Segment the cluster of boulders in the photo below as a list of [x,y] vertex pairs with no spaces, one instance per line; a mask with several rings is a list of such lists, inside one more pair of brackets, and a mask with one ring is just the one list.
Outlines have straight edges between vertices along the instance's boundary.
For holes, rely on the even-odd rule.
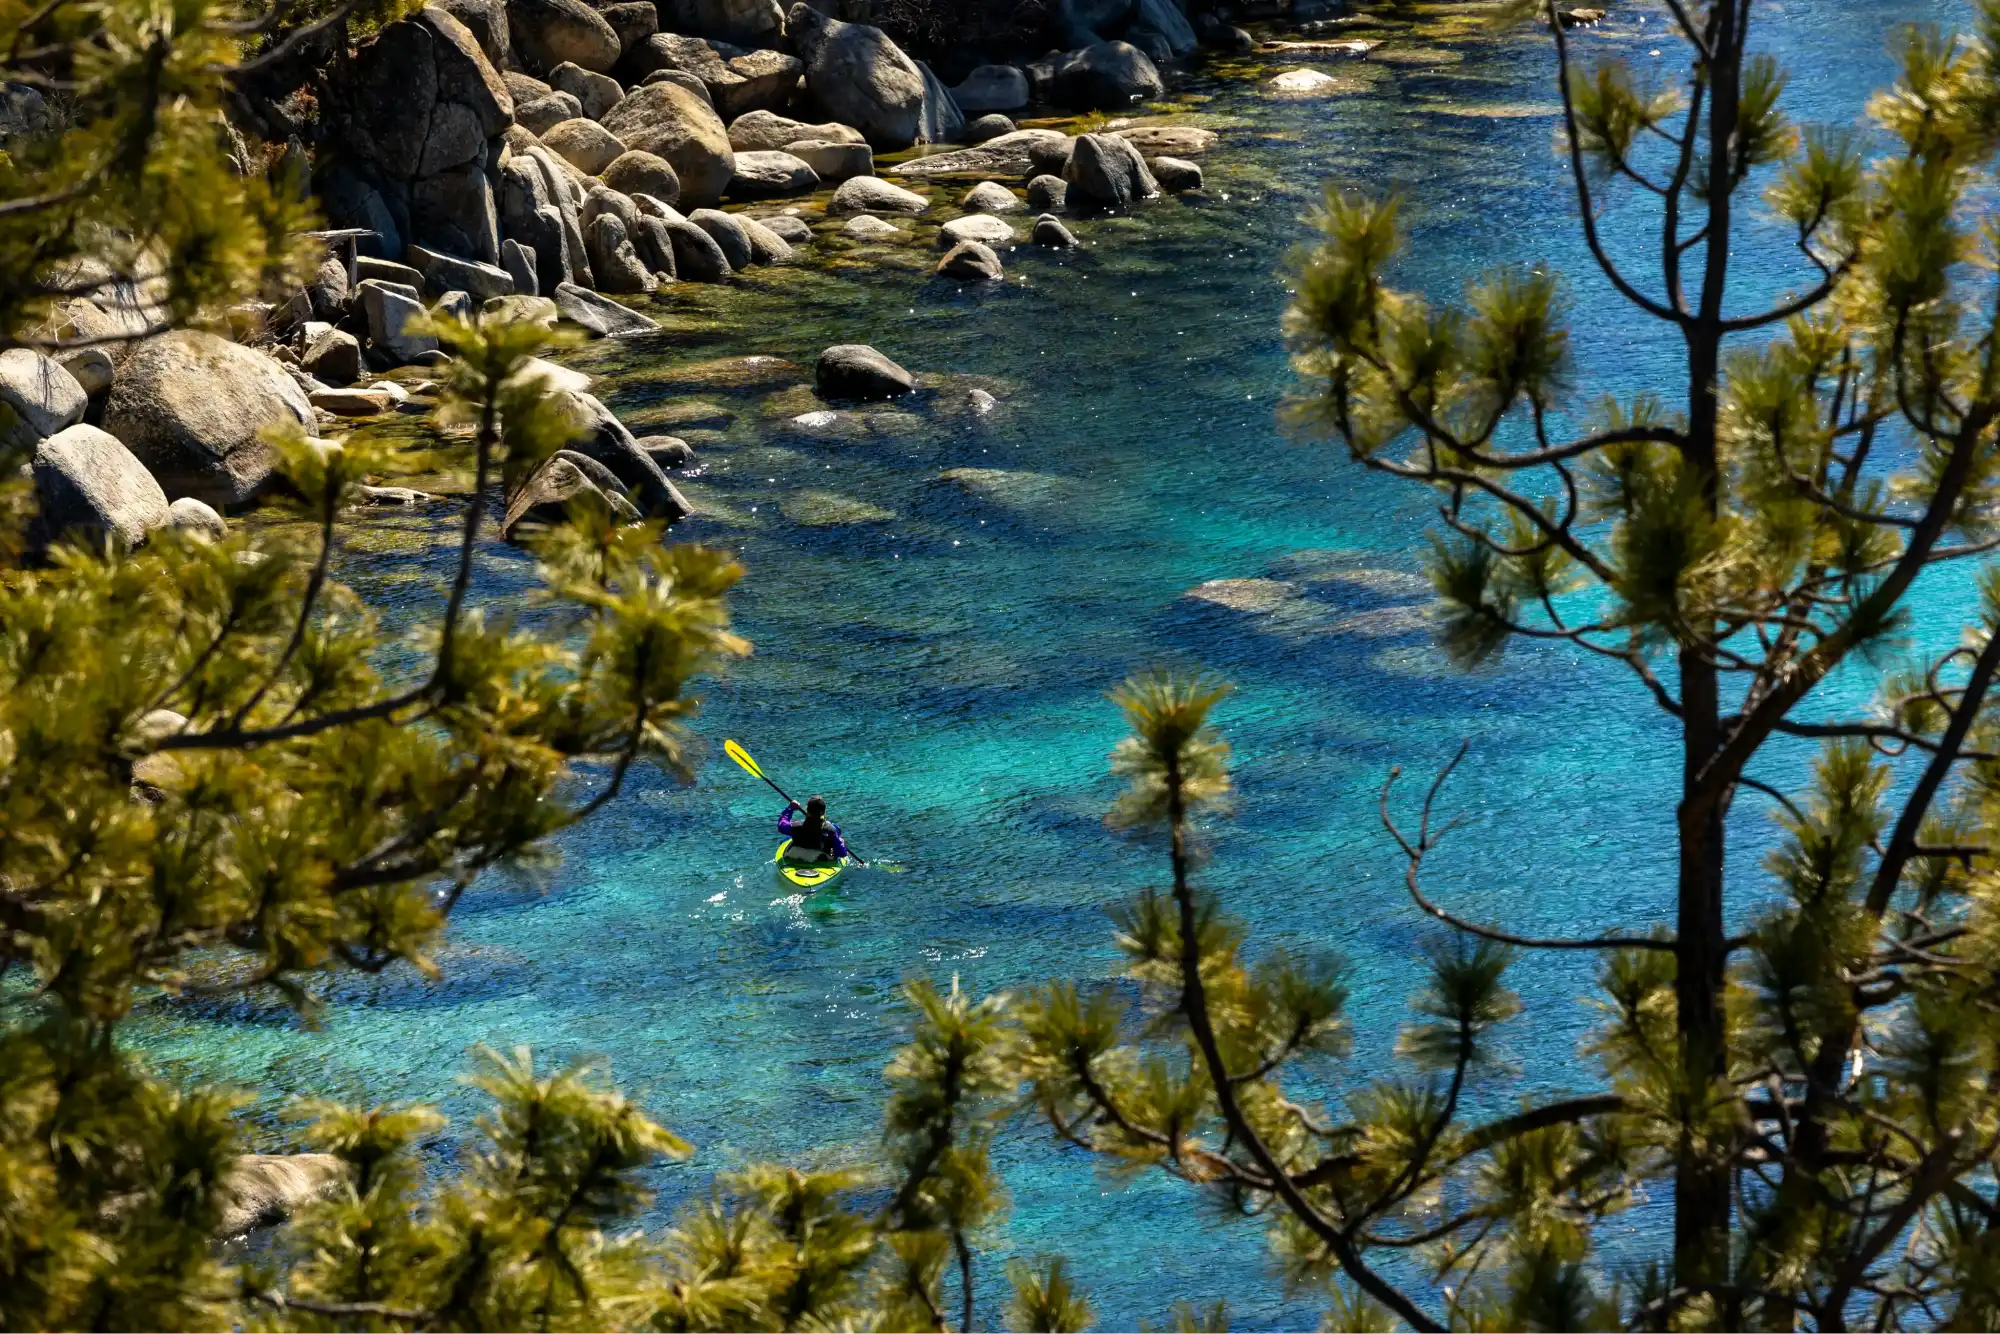
[[[424,281],[366,297],[383,334],[371,345],[405,361],[422,346],[394,332],[420,306],[461,291],[474,301],[540,295],[594,333],[622,333],[653,327],[650,318],[589,294],[640,295],[677,280],[720,281],[751,265],[785,263],[814,234],[797,216],[753,217],[715,205],[774,200],[842,183],[834,212],[875,215],[853,183],[874,177],[876,153],[924,143],[983,143],[988,157],[1027,159],[1004,114],[1039,100],[1077,108],[1122,108],[1162,94],[1158,63],[1193,51],[1198,38],[1172,0],[1095,0],[1057,25],[1078,46],[1023,65],[977,65],[953,88],[876,27],[838,17],[842,0],[817,0],[781,10],[776,0],[626,0],[594,7],[583,0],[434,0],[421,12],[385,27],[357,51],[330,116],[334,151],[322,156],[319,189],[335,224],[364,231],[363,253],[413,269]],[[1139,159],[1105,161],[1086,149],[1072,186],[1117,205],[1190,179]],[[952,265],[983,267],[975,251]]]

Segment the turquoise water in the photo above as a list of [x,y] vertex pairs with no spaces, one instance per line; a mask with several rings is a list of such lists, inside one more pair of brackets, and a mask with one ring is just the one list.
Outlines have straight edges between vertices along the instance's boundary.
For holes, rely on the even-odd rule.
[[[1649,330],[1636,337],[1579,243],[1553,132],[1544,46],[1485,38],[1404,42],[1437,54],[1330,102],[1274,103],[1241,79],[1199,82],[1187,112],[1221,131],[1206,199],[1157,203],[1131,219],[1082,225],[1088,249],[1068,259],[1017,252],[1004,289],[958,293],[921,280],[929,250],[846,253],[840,264],[759,276],[732,293],[676,291],[665,305],[676,331],[636,349],[592,350],[582,364],[617,375],[610,401],[637,421],[684,397],[718,406],[690,491],[718,515],[688,532],[740,551],[750,573],[736,606],[757,654],[712,687],[701,731],[717,752],[691,789],[648,780],[560,845],[561,863],[539,880],[493,878],[459,908],[434,986],[408,975],[341,984],[322,1028],[306,1032],[273,1009],[153,1010],[142,1022],[160,1058],[272,1090],[440,1100],[463,1118],[477,1107],[454,1083],[472,1043],[531,1044],[549,1061],[601,1054],[624,1086],[700,1149],[693,1164],[659,1172],[661,1219],[720,1169],[754,1156],[834,1161],[873,1140],[899,981],[921,974],[987,991],[1114,967],[1105,907],[1161,875],[1159,852],[1107,833],[1100,816],[1116,790],[1103,761],[1121,728],[1103,694],[1130,671],[1159,662],[1208,665],[1240,687],[1218,718],[1236,749],[1240,802],[1216,828],[1208,880],[1253,927],[1255,944],[1339,950],[1353,965],[1356,1057],[1299,1092],[1332,1099],[1385,1071],[1427,929],[1409,903],[1373,802],[1392,764],[1426,776],[1465,737],[1472,745],[1450,803],[1468,822],[1436,858],[1430,885],[1459,910],[1534,931],[1650,926],[1672,903],[1668,832],[1677,745],[1636,687],[1566,650],[1531,647],[1481,675],[1453,674],[1412,623],[1394,577],[1416,571],[1430,499],[1277,433],[1273,410],[1291,383],[1277,335],[1284,257],[1323,178],[1407,192],[1415,246],[1401,279],[1444,296],[1486,264],[1546,259],[1571,275],[1582,386],[1626,391],[1672,372],[1670,348]],[[1005,1255],[1066,1251],[1108,1329],[1162,1319],[1172,1298],[1228,1299],[1238,1328],[1311,1326],[1320,1313],[1270,1276],[1256,1223],[1215,1224],[1186,1189],[1162,1178],[1119,1187],[1025,1121],[1000,1148],[1014,1209],[982,1249],[982,1322],[997,1320]],[[1884,37],[1897,20],[1957,17],[1958,4],[1796,0],[1761,7],[1766,42],[1792,62],[1795,115],[1848,123],[1890,71]],[[783,899],[768,868],[779,801],[720,757],[721,737],[741,739],[793,793],[825,792],[859,852],[910,869],[854,875],[833,912]],[[1591,1082],[1574,1046],[1592,1020],[1583,966],[1528,960],[1516,975],[1530,1012],[1510,1038],[1519,1076],[1478,1090],[1484,1108]],[[820,346],[869,341],[937,384],[928,404],[811,433],[782,423],[815,405],[798,388]],[[1206,579],[1302,579],[1309,594],[1279,617],[1251,618],[1183,598]],[[1580,44],[1648,61],[1661,20],[1636,4]],[[939,471],[966,466],[1036,474],[996,501],[939,482]],[[1746,802],[1734,862],[1741,905],[1756,894],[1755,847],[1769,826]],[[1775,250],[1746,244],[1745,302],[1791,281]],[[403,598],[408,554],[354,560],[349,576]],[[1927,626],[1949,639],[1965,585],[1930,587]],[[521,558],[496,549],[482,569],[490,597],[520,586]],[[1657,1205],[1623,1220],[1621,1247],[1659,1235]],[[973,384],[999,399],[988,417],[961,407]],[[793,363],[711,366],[750,353]],[[1803,751],[1764,775],[1795,777]]]

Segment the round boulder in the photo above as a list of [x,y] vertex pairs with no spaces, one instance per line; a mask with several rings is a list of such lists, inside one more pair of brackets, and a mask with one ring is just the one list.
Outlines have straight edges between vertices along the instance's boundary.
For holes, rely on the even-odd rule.
[[1000,279],[1003,275],[1001,262],[996,252],[989,246],[974,240],[967,240],[954,245],[941,259],[936,272],[941,276],[961,281],[991,281]]
[[119,440],[99,428],[79,423],[53,434],[36,445],[32,469],[43,530],[50,538],[65,535],[94,548],[108,539],[123,550],[139,546],[153,530],[167,526],[172,519],[166,495],[157,481]]
[[978,116],[967,124],[962,134],[967,143],[978,144],[1016,131],[1016,126],[1007,116],[996,113]]
[[1113,135],[1086,134],[1077,137],[1070,160],[1063,173],[1068,188],[1067,199],[1072,205],[1080,200],[1109,208],[1123,208],[1137,200],[1157,197],[1159,187],[1136,147],[1126,140]]
[[734,154],[735,173],[729,188],[730,196],[743,199],[776,197],[808,193],[819,188],[820,178],[809,164],[793,154],[781,151],[739,151]]
[[658,155],[648,152],[628,150],[610,163],[601,174],[601,179],[611,189],[630,196],[646,194],[670,205],[678,201],[680,190],[679,179],[671,163]]
[[865,213],[896,213],[914,215],[927,211],[930,203],[926,197],[873,177],[855,177],[843,183],[836,191],[828,207],[829,214]]
[[1077,110],[1122,109],[1139,102],[1158,100],[1164,93],[1164,84],[1153,61],[1137,47],[1122,41],[1106,41],[1087,47],[1057,75],[1055,91],[1058,102]]
[[1012,228],[1004,221],[989,214],[979,213],[951,220],[945,223],[940,232],[940,246],[948,248],[970,241],[989,246],[1012,246],[1015,240]]
[[13,348],[0,353],[0,400],[11,412],[11,419],[0,442],[18,448],[49,437],[80,421],[88,404],[86,390],[69,371],[45,355],[27,348]]
[[1149,166],[1157,182],[1164,190],[1175,193],[1201,190],[1204,185],[1203,169],[1197,164],[1187,160],[1163,155],[1151,159]]
[[580,117],[551,126],[541,137],[544,144],[586,175],[595,176],[607,168],[628,150],[623,143],[598,122]]
[[974,186],[960,201],[961,208],[969,213],[1004,214],[1022,211],[1023,205],[1011,190],[997,182],[987,181]]
[[917,142],[923,132],[926,84],[921,69],[880,29],[857,23],[844,23],[801,3],[793,6],[788,19],[789,34],[805,66],[806,83],[815,100],[839,121],[859,129],[872,144],[898,150]]
[[848,126],[831,122],[814,124],[797,121],[768,110],[752,110],[730,121],[727,134],[731,147],[737,151],[763,151],[784,149],[793,142],[810,140],[831,143],[866,143],[864,136]]
[[652,154],[670,163],[679,181],[681,199],[701,207],[718,201],[735,176],[734,157],[724,125],[706,100],[678,83],[663,81],[636,88],[605,116],[603,126],[629,150]]
[[278,363],[261,354],[200,330],[178,330],[143,341],[125,358],[107,401],[103,423],[147,468],[170,496],[192,495],[222,510],[246,502],[263,487],[275,467],[275,454],[258,436],[265,427],[289,420],[310,429],[316,417],[304,393]]
[[1045,213],[1061,209],[1066,205],[1067,184],[1058,176],[1044,174],[1036,176],[1029,181],[1026,188],[1027,204],[1030,209]]
[[567,61],[592,72],[606,73],[616,65],[622,50],[618,34],[596,10],[579,0],[507,0],[509,34],[516,55],[532,74],[545,74]]
[[827,400],[883,400],[911,392],[915,389],[914,377],[902,367],[872,347],[865,345],[835,345],[824,350],[817,362],[815,380],[818,395]]

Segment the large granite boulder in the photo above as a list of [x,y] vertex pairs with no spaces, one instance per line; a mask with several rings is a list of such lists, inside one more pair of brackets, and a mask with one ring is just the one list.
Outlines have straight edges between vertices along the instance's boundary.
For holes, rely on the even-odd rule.
[[565,282],[554,289],[554,301],[560,316],[598,337],[617,336],[654,331],[659,327],[656,321],[596,292]]
[[838,182],[859,176],[872,176],[874,172],[873,150],[865,143],[828,142],[819,140],[807,140],[789,143],[783,151],[808,166],[821,182]]
[[428,0],[427,9],[448,13],[459,21],[472,34],[492,66],[497,70],[506,71],[513,59],[505,0]]
[[737,152],[734,156],[735,174],[728,192],[734,199],[766,198],[810,193],[820,187],[820,177],[807,162],[790,153],[781,151]]
[[551,127],[540,136],[546,146],[569,162],[585,175],[596,176],[626,151],[628,147],[597,121],[580,117]]
[[32,465],[42,531],[50,540],[64,535],[94,549],[107,539],[124,550],[138,546],[153,531],[173,522],[168,500],[159,483],[119,440],[100,428],[78,423],[49,436],[35,447]]
[[890,213],[912,215],[921,214],[929,208],[929,200],[924,196],[874,177],[856,177],[843,182],[828,205],[829,214]]
[[817,362],[815,377],[817,391],[822,398],[830,400],[882,400],[912,392],[915,388],[914,376],[886,356],[868,345],[835,345],[824,350]]
[[727,134],[732,149],[739,152],[783,150],[792,143],[802,141],[865,144],[865,137],[851,127],[836,123],[809,124],[788,118],[768,110],[758,110],[744,114],[729,123]]
[[443,8],[426,8],[412,18],[387,25],[355,54],[345,125],[347,145],[392,179],[408,181],[470,162],[482,155],[485,140],[504,131],[514,116],[513,96],[472,31]]
[[844,23],[818,12],[802,0],[791,9],[787,28],[804,63],[806,84],[814,100],[837,121],[857,128],[878,148],[901,149],[921,140],[924,129],[926,83],[922,70],[882,30],[863,24]]
[[726,43],[673,33],[657,33],[627,56],[627,71],[647,76],[673,69],[698,79],[716,111],[726,122],[755,110],[774,110],[786,104],[797,85],[803,67],[798,60],[781,52],[769,50],[745,50]]
[[584,116],[594,120],[600,118],[624,96],[624,90],[616,80],[608,75],[587,70],[571,62],[566,62],[549,71],[548,80],[552,91],[568,93],[576,98]]
[[1124,109],[1136,103],[1155,100],[1164,94],[1164,84],[1153,61],[1134,45],[1121,41],[1105,41],[1085,48],[1059,70],[1053,89],[1056,101],[1077,110]]
[[50,437],[82,419],[88,404],[87,391],[69,371],[44,354],[25,348],[13,348],[0,353],[0,400],[11,412],[11,421],[0,434],[0,444],[22,449],[36,441]]
[[1034,128],[1001,135],[973,147],[911,159],[893,168],[897,174],[918,177],[947,176],[968,176],[986,178],[1026,177],[1036,170],[1048,170],[1037,163],[1035,154],[1055,152],[1068,142],[1067,137],[1057,130]]
[[582,104],[574,95],[566,92],[553,91],[533,99],[517,103],[516,116],[517,122],[539,137],[556,124],[584,116]]
[[672,30],[752,47],[776,45],[785,35],[785,14],[777,0],[657,0],[663,26]]
[[692,205],[706,206],[719,200],[735,175],[734,158],[725,127],[713,108],[699,96],[677,83],[664,81],[643,86],[630,92],[605,118],[603,124],[628,150],[649,153],[670,162],[679,181],[681,198]]
[[264,486],[275,466],[275,454],[258,436],[267,426],[288,421],[310,429],[316,418],[304,393],[276,361],[207,332],[180,329],[144,341],[132,350],[120,368],[104,409],[104,426],[144,464],[171,497],[191,495],[223,510],[246,502]]
[[709,234],[721,250],[732,269],[739,271],[752,265],[754,258],[753,244],[746,229],[735,215],[712,209],[697,209],[687,216],[689,221]]
[[512,276],[502,267],[462,258],[412,245],[406,251],[405,260],[424,277],[424,292],[435,299],[450,291],[460,291],[480,300],[514,294],[516,288]]
[[687,281],[714,283],[727,282],[734,270],[727,256],[712,234],[680,214],[670,211],[668,216],[659,218],[667,233],[678,277]]
[[597,214],[585,229],[586,246],[599,287],[609,293],[639,293],[651,291],[655,286],[651,271],[639,257],[631,237],[631,231],[616,213],[605,211]]
[[936,271],[939,276],[963,282],[995,281],[1003,278],[1003,268],[997,253],[989,246],[977,240],[965,240],[954,245],[941,259]]
[[916,61],[925,89],[918,141],[926,143],[947,143],[964,141],[967,120],[952,92],[935,74],[925,62]]
[[531,73],[544,74],[567,61],[594,72],[609,72],[617,63],[622,52],[618,34],[602,16],[582,0],[507,0],[510,36],[517,57]]
[[547,399],[566,421],[571,433],[569,448],[607,466],[628,489],[646,514],[675,521],[692,512],[692,508],[631,433],[602,402],[587,392],[556,389]]
[[962,113],[975,116],[987,113],[1015,111],[1028,106],[1031,100],[1028,80],[1021,70],[1012,65],[983,65],[976,68],[951,91]]
[[217,1237],[234,1237],[256,1228],[281,1222],[311,1203],[334,1198],[349,1187],[351,1175],[346,1161],[328,1152],[282,1155],[240,1155],[222,1181],[224,1206],[216,1231]]
[[524,527],[561,525],[580,511],[594,510],[624,522],[638,521],[640,515],[627,497],[618,491],[607,491],[590,478],[582,465],[584,457],[563,449],[539,465],[509,499],[500,528],[504,540],[517,540]]
[[1063,176],[1067,186],[1067,202],[1071,205],[1086,202],[1109,208],[1123,208],[1138,200],[1156,197],[1160,193],[1159,186],[1137,148],[1128,140],[1112,135],[1086,134],[1078,137]]
[[1184,57],[1198,49],[1200,42],[1193,26],[1174,0],[1136,0],[1133,16],[1123,35],[1125,40],[1143,48],[1160,50],[1168,59]]
[[604,169],[600,177],[608,187],[628,195],[648,194],[669,204],[677,203],[680,193],[680,179],[669,161],[653,153],[627,150]]

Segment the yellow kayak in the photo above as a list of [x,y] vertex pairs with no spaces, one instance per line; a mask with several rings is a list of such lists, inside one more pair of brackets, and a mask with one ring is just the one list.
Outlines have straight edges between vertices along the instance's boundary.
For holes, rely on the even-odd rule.
[[829,887],[839,878],[849,864],[849,860],[845,858],[832,862],[786,862],[785,855],[791,843],[789,838],[778,846],[773,860],[781,877],[792,886],[809,892]]

